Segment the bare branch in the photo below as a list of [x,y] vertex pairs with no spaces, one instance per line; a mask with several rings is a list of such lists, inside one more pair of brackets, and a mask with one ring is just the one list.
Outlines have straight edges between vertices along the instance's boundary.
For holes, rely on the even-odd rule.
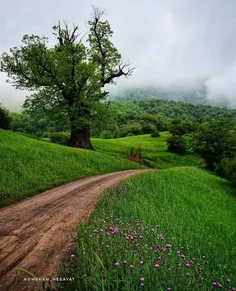
[[110,75],[110,76],[105,79],[103,83],[103,87],[106,84],[110,83],[114,79],[119,77],[124,76],[127,78],[132,75],[133,72],[135,68],[136,67],[130,68],[131,63],[123,64],[122,63],[118,66],[118,70]]
[[93,13],[92,11],[92,16],[98,23],[105,14],[106,16],[106,10],[104,9],[102,9],[98,7],[96,7],[92,5]]
[[[64,23],[64,29],[62,28],[60,23],[59,21],[58,28],[58,36],[59,44],[62,46],[68,44],[74,44],[76,40],[80,35],[80,33],[77,33],[77,32],[79,28],[73,22],[73,28],[71,29],[70,30],[69,25],[65,20]],[[80,43],[82,40],[81,38]]]

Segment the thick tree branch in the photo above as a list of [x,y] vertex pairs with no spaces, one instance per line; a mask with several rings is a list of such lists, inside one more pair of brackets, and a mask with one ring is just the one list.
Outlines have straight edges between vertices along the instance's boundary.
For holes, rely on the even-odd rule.
[[103,87],[106,83],[107,84],[111,82],[116,78],[123,76],[127,77],[132,75],[133,72],[135,68],[136,67],[130,68],[130,64],[129,63],[127,64],[121,64],[118,66],[118,70],[110,75],[110,76],[105,79],[103,83]]

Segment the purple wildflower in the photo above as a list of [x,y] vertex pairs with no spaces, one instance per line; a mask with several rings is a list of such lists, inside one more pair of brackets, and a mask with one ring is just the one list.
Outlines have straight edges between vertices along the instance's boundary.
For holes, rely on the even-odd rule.
[[168,248],[172,248],[172,245],[170,244],[166,244],[166,246],[164,247]]
[[192,267],[191,266],[188,262],[185,266],[188,268]]
[[217,283],[215,282],[212,283],[213,286],[217,286]]

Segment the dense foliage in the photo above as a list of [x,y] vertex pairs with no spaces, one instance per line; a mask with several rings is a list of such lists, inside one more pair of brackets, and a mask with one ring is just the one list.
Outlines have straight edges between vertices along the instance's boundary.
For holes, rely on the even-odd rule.
[[69,125],[65,123],[64,119],[63,121],[57,120],[50,120],[49,117],[44,115],[40,116],[36,116],[25,113],[27,112],[19,113],[12,112],[11,111],[10,116],[12,120],[10,129],[13,131],[32,135],[39,137],[48,137],[52,133],[58,132],[65,131],[69,129]]
[[10,129],[10,127],[11,119],[9,115],[9,111],[1,105],[1,102],[0,105],[0,129]]
[[221,176],[226,178],[230,180],[235,184],[235,173],[236,167],[235,163],[236,155],[236,128],[233,122],[228,120],[222,119],[216,119],[209,122],[202,124],[198,131],[193,134],[192,137],[191,145],[194,151],[200,154],[205,160],[208,168],[217,172]]
[[184,154],[186,150],[186,147],[185,140],[182,136],[176,135],[171,135],[167,140],[167,145],[168,151],[176,153]]
[[[174,134],[184,134],[197,130],[200,124],[215,118],[232,119],[236,119],[236,110],[230,110],[226,108],[213,106],[201,105],[195,105],[188,103],[163,100],[152,100],[115,101],[104,103],[98,103],[96,107],[97,116],[93,121],[91,125],[91,135],[94,137],[100,137],[105,136],[111,138],[123,137],[129,135],[148,134],[154,132],[157,128],[160,132],[168,130]],[[37,133],[42,135],[49,136],[51,132],[66,131],[70,130],[69,120],[65,118],[50,118],[42,112],[38,115],[30,111],[30,114],[17,115],[10,113],[13,119],[12,130],[28,133]],[[44,121],[47,126],[42,128]]]
[[116,113],[116,124],[113,124],[113,128],[108,129],[111,131],[114,138],[123,136],[140,134],[151,133],[156,129],[160,131],[166,131],[168,130],[174,134],[182,135],[194,131],[196,131],[201,123],[217,118],[230,119],[236,119],[236,110],[231,110],[221,107],[206,105],[194,105],[190,103],[164,100],[152,99],[143,100],[131,99],[133,100],[111,101],[110,106]]
[[213,120],[213,121],[205,123],[201,126],[199,130],[194,136],[195,147],[195,151],[201,154],[204,158],[209,168],[214,169],[216,165],[224,158],[232,158],[236,153],[236,137],[235,133],[233,129],[233,125],[231,122],[224,120]]

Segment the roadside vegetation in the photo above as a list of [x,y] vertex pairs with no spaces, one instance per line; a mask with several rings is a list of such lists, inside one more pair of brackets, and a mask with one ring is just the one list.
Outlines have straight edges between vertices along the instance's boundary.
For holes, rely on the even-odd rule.
[[75,281],[59,283],[60,290],[169,290],[173,291],[196,290],[235,290],[236,284],[236,251],[235,246],[236,236],[235,223],[236,219],[235,210],[235,192],[229,182],[213,175],[204,170],[191,167],[181,167],[164,170],[151,174],[141,175],[131,180],[124,182],[119,188],[107,192],[96,208],[93,214],[87,223],[79,226],[77,236],[68,241],[68,258],[61,271],[62,276],[74,277]]

